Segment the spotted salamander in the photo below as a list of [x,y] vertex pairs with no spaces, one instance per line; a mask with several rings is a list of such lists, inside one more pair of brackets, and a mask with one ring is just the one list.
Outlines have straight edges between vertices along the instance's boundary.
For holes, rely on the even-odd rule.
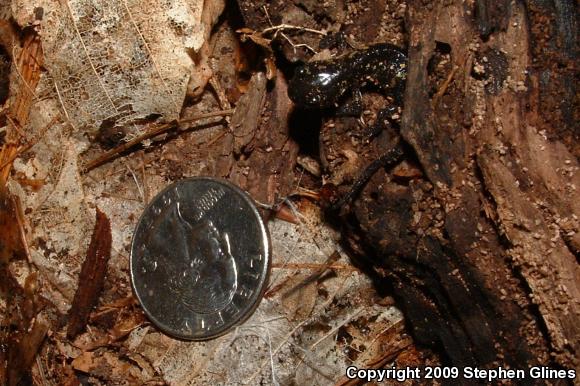
[[345,56],[329,60],[310,62],[297,69],[289,84],[288,92],[291,100],[296,104],[305,108],[337,108],[347,95],[354,95],[361,89],[367,87],[375,87],[391,95],[397,104],[401,103],[407,71],[407,55],[399,48],[390,44],[383,43],[374,45],[364,50],[360,50]]

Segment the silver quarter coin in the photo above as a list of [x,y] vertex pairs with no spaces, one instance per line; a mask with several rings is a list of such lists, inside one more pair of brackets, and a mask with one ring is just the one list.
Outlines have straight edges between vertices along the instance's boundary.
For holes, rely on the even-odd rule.
[[131,278],[134,291],[149,319],[162,331],[177,338],[192,340],[202,340],[217,337],[243,321],[252,314],[262,298],[267,282],[270,266],[270,252],[268,232],[251,198],[239,188],[227,181],[213,178],[198,177],[181,180],[169,186],[157,195],[144,211],[136,227],[132,242],[130,262]]

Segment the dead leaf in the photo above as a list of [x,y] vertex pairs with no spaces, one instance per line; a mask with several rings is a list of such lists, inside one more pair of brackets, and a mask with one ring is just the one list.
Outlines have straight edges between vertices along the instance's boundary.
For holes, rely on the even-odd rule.
[[287,291],[282,296],[283,311],[291,320],[302,320],[307,318],[311,314],[316,302],[317,292],[317,281],[312,281],[305,284],[303,282],[310,276],[306,274],[298,274],[290,279],[286,284]]

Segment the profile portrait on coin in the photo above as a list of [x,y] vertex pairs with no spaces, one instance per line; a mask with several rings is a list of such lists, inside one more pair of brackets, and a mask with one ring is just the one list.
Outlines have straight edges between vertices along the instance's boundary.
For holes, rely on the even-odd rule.
[[184,248],[185,256],[183,267],[178,267],[179,279],[175,282],[176,287],[172,289],[180,298],[183,303],[194,311],[203,314],[211,313],[221,310],[229,304],[237,290],[237,269],[235,260],[232,255],[230,241],[227,232],[220,232],[210,219],[201,219],[192,224],[184,218],[178,204],[177,209],[177,216],[180,220],[182,226],[185,244]]

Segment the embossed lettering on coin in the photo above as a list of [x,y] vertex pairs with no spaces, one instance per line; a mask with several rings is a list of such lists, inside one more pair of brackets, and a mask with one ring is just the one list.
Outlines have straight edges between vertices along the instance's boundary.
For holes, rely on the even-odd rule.
[[183,339],[201,340],[219,336],[248,317],[259,303],[266,285],[270,261],[269,244],[267,230],[252,201],[243,191],[226,181],[209,178],[191,178],[174,183],[158,194],[145,210],[136,228],[131,248],[131,275],[134,290],[148,317],[164,332]]

